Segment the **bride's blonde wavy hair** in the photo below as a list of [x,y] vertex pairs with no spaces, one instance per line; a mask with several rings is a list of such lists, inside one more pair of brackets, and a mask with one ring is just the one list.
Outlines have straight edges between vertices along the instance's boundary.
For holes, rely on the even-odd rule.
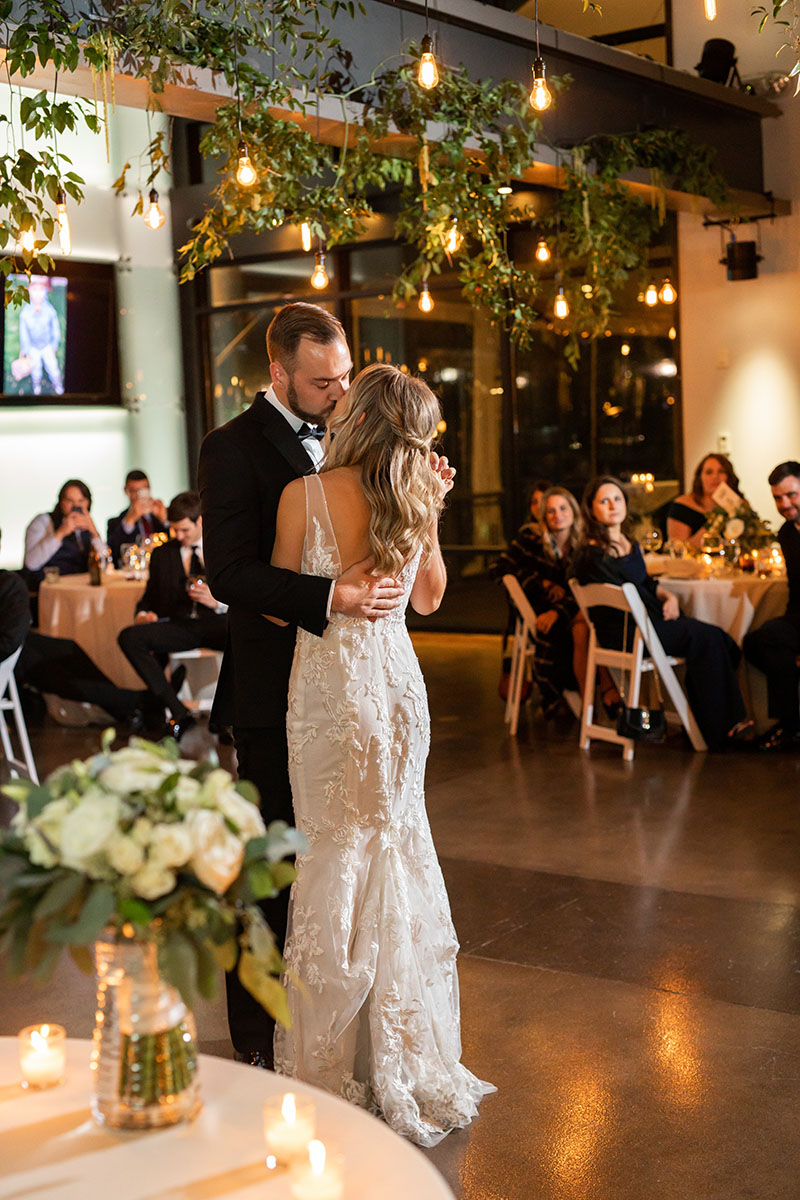
[[430,527],[443,506],[441,484],[428,459],[441,417],[440,403],[425,382],[387,364],[373,364],[357,374],[347,394],[345,412],[329,423],[328,451],[324,471],[346,466],[359,466],[370,509],[369,540],[376,571],[396,576],[421,547],[424,562],[432,550]]

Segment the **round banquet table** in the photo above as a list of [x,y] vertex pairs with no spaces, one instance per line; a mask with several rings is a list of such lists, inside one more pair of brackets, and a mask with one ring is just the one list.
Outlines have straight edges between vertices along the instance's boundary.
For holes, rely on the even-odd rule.
[[[193,1123],[144,1132],[122,1132],[97,1127],[90,1114],[90,1040],[67,1040],[67,1074],[63,1084],[45,1091],[25,1091],[20,1084],[17,1039],[0,1037],[0,1194],[7,1200],[172,1200],[290,1200],[289,1177],[285,1171],[267,1172],[261,1106],[287,1090],[288,1082],[274,1073],[219,1058],[199,1056],[204,1106]],[[344,1200],[453,1200],[453,1193],[422,1153],[376,1118],[334,1096],[292,1080],[291,1090],[313,1098],[317,1112],[317,1135],[331,1151],[344,1155]]]
[[54,583],[42,582],[39,593],[39,632],[50,636],[73,639],[118,687],[141,689],[144,685],[118,647],[117,637],[122,628],[134,622],[136,605],[146,586],[144,580],[127,580],[119,573],[105,574],[102,586],[90,586],[88,574],[63,575]]
[[[788,583],[785,575],[764,579],[738,572],[728,577],[694,578],[670,578],[665,574],[659,576],[658,582],[677,597],[685,615],[716,625],[728,632],[740,647],[747,632],[784,613],[788,600]],[[763,674],[742,660],[739,670],[740,685],[745,703],[760,733],[771,724],[768,710],[766,682]]]
[[691,578],[669,578],[665,573],[659,577],[658,583],[677,596],[682,610],[686,615],[721,627],[741,646],[745,634],[752,628],[757,628],[767,620],[783,615],[788,601],[788,584],[785,576],[763,579],[750,574],[738,573],[729,577]]

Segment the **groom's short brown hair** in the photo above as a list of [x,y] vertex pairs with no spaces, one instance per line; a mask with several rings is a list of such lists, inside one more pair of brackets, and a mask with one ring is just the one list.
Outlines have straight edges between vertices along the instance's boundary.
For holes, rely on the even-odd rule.
[[307,302],[293,302],[281,308],[269,325],[266,337],[269,362],[278,362],[290,375],[293,371],[299,343],[303,337],[324,345],[329,345],[338,339],[346,341],[344,330],[338,319],[321,307]]

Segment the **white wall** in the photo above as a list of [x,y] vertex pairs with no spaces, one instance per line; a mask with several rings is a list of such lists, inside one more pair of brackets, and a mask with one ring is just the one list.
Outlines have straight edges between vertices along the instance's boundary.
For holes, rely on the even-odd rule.
[[[168,219],[161,231],[149,232],[141,219],[129,217],[136,196],[115,197],[111,187],[125,160],[138,165],[138,158],[148,139],[145,113],[120,109],[110,122],[110,162],[106,162],[105,140],[86,131],[61,135],[58,143],[87,183],[83,205],[69,204],[74,260],[122,263],[117,276],[121,382],[126,407],[89,407],[7,408],[0,412],[0,565],[11,567],[21,566],[25,526],[35,514],[52,509],[60,486],[69,477],[84,478],[94,494],[93,515],[102,533],[108,518],[123,509],[123,477],[132,466],[149,472],[155,493],[167,500],[187,485],[177,288],[170,259],[168,179],[160,189],[160,203]],[[9,88],[0,87],[0,112],[9,113]],[[150,120],[155,132],[159,117]]]
[[[772,519],[774,529],[779,523],[765,478],[779,461],[800,457],[800,344],[797,315],[800,310],[800,215],[761,223],[762,260],[756,280],[728,282],[723,264],[719,229],[704,229],[700,217],[682,213],[679,218],[679,294],[684,412],[684,448],[687,485],[695,465],[705,453],[724,448],[718,439],[725,436],[745,493],[762,516]],[[678,65],[694,64],[699,56],[697,48],[709,36],[727,37],[736,44],[743,75],[756,75],[775,69],[775,48],[781,38],[773,31],[758,35],[756,22],[749,17],[751,6],[719,0],[720,17],[712,24],[704,21],[700,0],[678,0],[673,4]],[[778,99],[784,116],[763,121],[765,141],[765,185],[800,211],[800,98],[793,100],[791,88]],[[738,238],[757,240],[756,226],[739,226]]]

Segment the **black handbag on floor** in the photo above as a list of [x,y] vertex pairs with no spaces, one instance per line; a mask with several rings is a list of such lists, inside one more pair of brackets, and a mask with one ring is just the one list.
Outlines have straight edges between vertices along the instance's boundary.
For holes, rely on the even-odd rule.
[[[654,742],[662,742],[666,735],[666,718],[658,675],[655,668],[647,674],[652,677],[658,703],[656,707],[649,706],[630,707],[625,703],[624,676],[624,669],[621,674],[620,685],[621,705],[617,720],[617,733],[621,736],[635,741]],[[627,614],[626,612],[623,646],[627,646]]]

